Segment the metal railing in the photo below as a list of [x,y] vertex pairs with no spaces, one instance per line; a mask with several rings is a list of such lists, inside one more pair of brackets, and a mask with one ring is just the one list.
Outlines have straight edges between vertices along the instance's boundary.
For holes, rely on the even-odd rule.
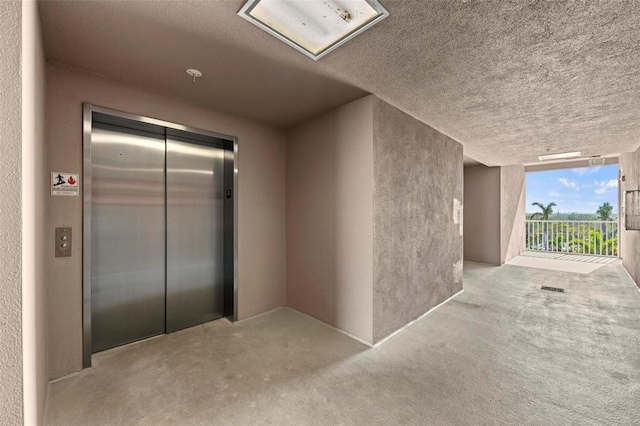
[[570,253],[603,256],[618,256],[618,221],[573,221],[551,220],[525,220],[525,251],[539,251],[559,253]]

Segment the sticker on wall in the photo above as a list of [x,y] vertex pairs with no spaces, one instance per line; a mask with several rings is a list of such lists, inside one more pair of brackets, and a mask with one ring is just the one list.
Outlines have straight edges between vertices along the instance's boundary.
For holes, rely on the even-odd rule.
[[454,282],[461,282],[463,279],[463,264],[462,260],[460,260],[454,264],[453,265],[453,272]]
[[460,225],[459,226],[459,232],[460,236],[463,236],[463,221],[464,217],[463,212],[463,206],[462,204],[459,200],[455,199],[453,201],[453,216],[454,224]]
[[51,196],[79,196],[79,179],[78,174],[74,174],[58,172],[51,172]]

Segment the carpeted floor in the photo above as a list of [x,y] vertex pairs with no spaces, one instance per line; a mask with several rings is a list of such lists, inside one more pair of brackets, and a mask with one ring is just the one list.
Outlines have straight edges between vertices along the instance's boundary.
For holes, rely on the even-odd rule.
[[[200,425],[204,424],[351,425],[393,424],[444,425],[633,425],[640,420],[640,293],[619,263],[609,264],[587,275],[507,265],[495,267],[466,263],[464,292],[378,347],[368,348],[323,324],[286,308],[233,325],[221,320],[97,355],[92,369],[49,385],[47,425]],[[541,285],[565,288],[565,293],[542,291]]]

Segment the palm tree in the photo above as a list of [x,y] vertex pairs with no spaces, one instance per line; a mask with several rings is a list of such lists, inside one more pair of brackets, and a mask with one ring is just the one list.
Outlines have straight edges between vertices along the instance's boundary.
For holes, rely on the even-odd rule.
[[553,201],[547,205],[546,206],[541,203],[537,202],[533,202],[531,206],[538,206],[543,211],[541,212],[537,212],[532,214],[529,219],[532,220],[536,217],[540,215],[540,220],[549,220],[549,218],[553,213],[553,207],[558,205],[556,205]]
[[[609,202],[604,202],[602,206],[600,206],[596,212],[598,221],[612,221],[611,214],[613,207]],[[608,228],[601,223],[600,225],[600,232],[604,240],[608,238],[606,230]]]
[[[531,220],[535,219],[539,215],[540,219],[545,221],[550,219],[549,218],[553,213],[553,207],[557,205],[553,201],[546,206],[541,203],[537,202],[533,202],[531,206],[538,206],[543,212],[537,212],[532,214],[529,218]],[[550,249],[549,248],[547,236],[547,223],[544,223],[542,227],[543,237],[543,243],[546,250]]]
[[603,221],[608,221],[612,220],[611,215],[613,207],[609,202],[605,202],[602,206],[600,206],[596,212],[597,216],[598,216],[598,220]]

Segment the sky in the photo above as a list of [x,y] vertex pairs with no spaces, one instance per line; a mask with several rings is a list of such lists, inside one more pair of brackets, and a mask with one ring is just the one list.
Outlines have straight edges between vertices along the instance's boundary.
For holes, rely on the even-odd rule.
[[554,213],[595,213],[599,206],[608,201],[613,207],[613,213],[618,214],[618,168],[616,164],[598,167],[587,167],[526,173],[526,212],[534,212],[540,209],[530,205],[534,202],[539,202],[545,205],[551,202],[555,202],[557,206],[553,208]]

